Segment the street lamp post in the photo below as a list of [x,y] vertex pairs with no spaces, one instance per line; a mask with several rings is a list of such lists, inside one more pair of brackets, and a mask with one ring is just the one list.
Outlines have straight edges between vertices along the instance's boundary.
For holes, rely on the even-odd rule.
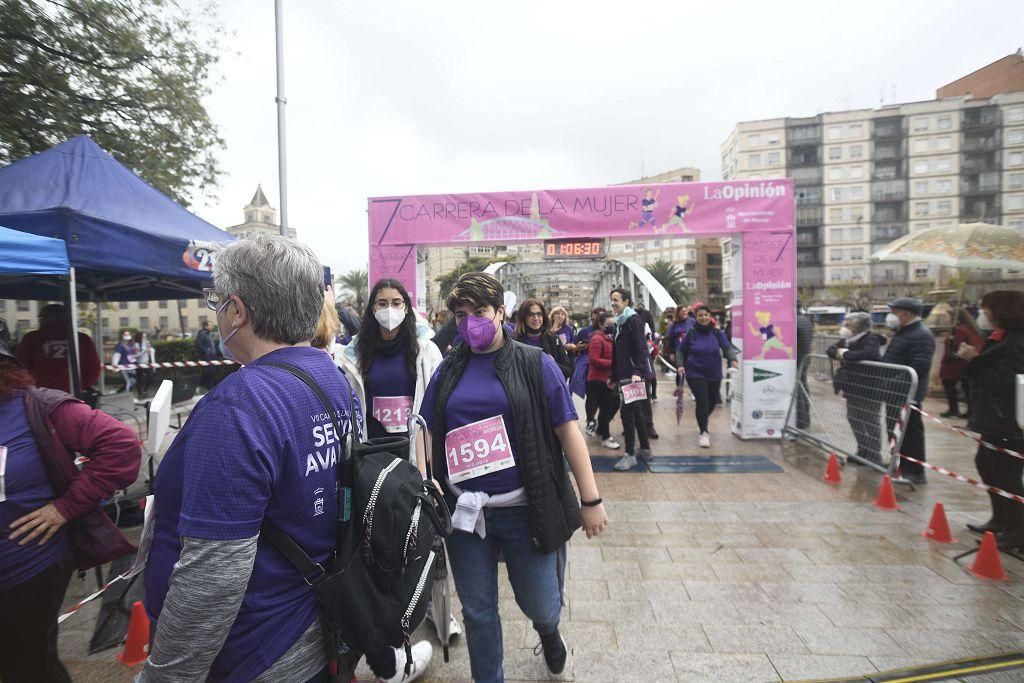
[[286,163],[285,97],[284,88],[283,39],[283,15],[282,0],[275,0],[276,73],[277,81],[277,93],[275,99],[277,107],[279,179],[280,209],[280,232],[282,236],[288,236],[287,184]]

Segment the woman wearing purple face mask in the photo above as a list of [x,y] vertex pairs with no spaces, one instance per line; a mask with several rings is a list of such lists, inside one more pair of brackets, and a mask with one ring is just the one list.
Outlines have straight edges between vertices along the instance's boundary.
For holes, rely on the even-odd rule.
[[[422,407],[432,441],[431,454],[434,472],[447,496],[455,530],[447,543],[452,572],[462,604],[473,680],[492,683],[503,680],[503,648],[497,596],[497,556],[502,552],[519,607],[534,624],[548,670],[557,674],[563,670],[568,652],[558,629],[563,598],[565,545],[581,524],[589,538],[600,534],[608,522],[567,385],[555,361],[539,349],[514,341],[503,328],[505,313],[502,284],[486,273],[468,273],[461,276],[446,300],[466,343],[456,346],[440,365],[427,390]],[[568,477],[566,461],[572,470],[582,498],[582,509]]]

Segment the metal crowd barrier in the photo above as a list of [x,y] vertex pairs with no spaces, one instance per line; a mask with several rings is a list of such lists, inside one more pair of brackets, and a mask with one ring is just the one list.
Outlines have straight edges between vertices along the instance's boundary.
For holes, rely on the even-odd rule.
[[815,353],[805,357],[798,369],[798,381],[787,414],[785,434],[892,476],[896,481],[900,463],[899,453],[910,411],[910,401],[916,394],[918,383],[917,373],[910,367],[873,361],[845,362],[834,360],[823,354]]

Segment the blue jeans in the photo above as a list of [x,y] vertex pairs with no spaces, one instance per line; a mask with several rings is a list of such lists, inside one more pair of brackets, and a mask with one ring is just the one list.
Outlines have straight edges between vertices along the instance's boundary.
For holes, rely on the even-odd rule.
[[473,680],[477,683],[499,683],[504,680],[502,631],[498,605],[497,567],[499,548],[503,556],[517,604],[540,635],[552,634],[559,625],[561,605],[556,552],[542,554],[533,546],[528,511],[525,506],[506,508],[485,508],[487,538],[482,540],[478,535],[456,530],[449,539],[447,546],[454,582],[463,606],[462,610]]

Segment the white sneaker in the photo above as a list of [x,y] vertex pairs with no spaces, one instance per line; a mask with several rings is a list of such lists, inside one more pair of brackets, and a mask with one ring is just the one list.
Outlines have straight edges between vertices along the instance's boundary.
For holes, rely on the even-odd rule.
[[386,679],[376,677],[377,683],[410,683],[423,674],[431,662],[433,647],[426,639],[411,645],[412,662],[408,676],[405,673],[406,657],[404,648],[393,648],[395,653],[396,673],[393,677]]
[[705,432],[699,435],[698,445],[703,448],[709,448],[711,444],[709,434]]
[[637,464],[637,458],[632,454],[627,453],[618,460],[613,466],[616,471],[627,471],[633,469]]
[[616,449],[620,448],[620,444],[612,438],[610,437],[602,441],[601,444],[603,447],[611,449]]
[[592,436],[596,435],[596,431],[597,425],[595,421],[589,421],[586,425],[585,430],[586,434]]

